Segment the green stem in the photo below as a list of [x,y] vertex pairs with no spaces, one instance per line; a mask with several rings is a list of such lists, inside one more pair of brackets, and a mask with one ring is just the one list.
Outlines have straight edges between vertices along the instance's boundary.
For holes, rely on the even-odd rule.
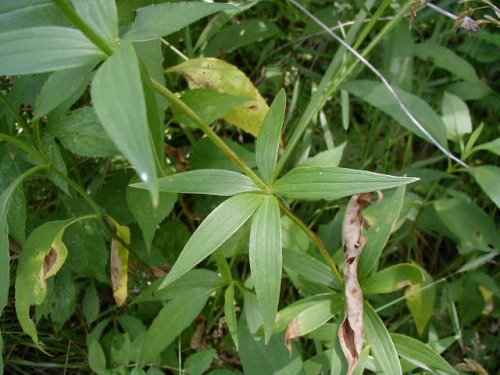
[[279,200],[279,204],[282,210],[297,224],[302,228],[307,235],[313,239],[322,255],[330,267],[335,277],[341,286],[343,285],[343,278],[338,270],[334,261],[325,245],[319,236],[313,231],[298,217],[290,210],[282,200]]
[[172,104],[178,108],[188,116],[207,136],[211,141],[233,161],[237,164],[244,173],[253,180],[260,189],[266,194],[271,194],[271,190],[255,173],[210,127],[194,111],[172,92],[170,90],[151,78],[151,82],[155,90],[164,97]]
[[18,147],[37,160],[43,163],[45,163],[45,158],[39,153],[29,145],[22,141],[14,137],[1,133],[0,134],[0,140],[3,140],[12,144]]
[[104,39],[93,30],[75,11],[65,0],[52,0],[59,8],[78,29],[91,41],[107,55],[110,56],[112,55],[114,48]]

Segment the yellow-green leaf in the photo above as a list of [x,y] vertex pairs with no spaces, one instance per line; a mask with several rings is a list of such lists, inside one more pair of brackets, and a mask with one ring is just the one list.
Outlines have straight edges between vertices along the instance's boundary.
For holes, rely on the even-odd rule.
[[38,346],[38,338],[35,324],[30,317],[30,305],[39,305],[45,300],[47,293],[47,284],[46,279],[54,275],[59,271],[67,257],[67,249],[62,240],[65,228],[73,223],[88,217],[88,216],[72,219],[58,221],[48,222],[36,228],[27,240],[20,256],[17,271],[17,275],[15,285],[15,305],[17,316],[22,328],[33,340]]
[[182,74],[187,80],[191,89],[200,88],[210,88],[225,93],[250,99],[250,100],[228,113],[224,115],[223,119],[251,134],[257,136],[265,116],[268,110],[268,106],[263,98],[248,77],[240,70],[235,66],[221,60],[213,58],[197,58],[169,68],[167,72],[176,72]]
[[116,238],[112,239],[111,250],[111,275],[113,291],[113,296],[117,305],[122,306],[127,298],[128,292],[127,286],[128,282],[128,260],[129,252],[126,247],[130,242],[130,231],[128,227],[124,226],[116,225]]
[[434,311],[434,304],[436,296],[436,290],[435,286],[431,286],[433,282],[432,278],[422,267],[421,270],[425,277],[425,282],[411,286],[406,291],[407,305],[413,318],[415,325],[420,336],[422,336]]

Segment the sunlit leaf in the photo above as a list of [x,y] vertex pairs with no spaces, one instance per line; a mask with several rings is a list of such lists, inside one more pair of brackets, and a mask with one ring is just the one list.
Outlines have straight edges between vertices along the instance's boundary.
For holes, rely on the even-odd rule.
[[361,170],[357,170],[335,167],[309,167],[297,167],[275,182],[273,186],[273,191],[278,195],[289,198],[308,200],[315,200],[322,199],[331,200],[355,194],[369,192],[391,188],[417,181],[417,178],[407,177],[399,177],[375,173]]
[[104,128],[119,149],[135,167],[139,176],[147,185],[151,195],[154,207],[158,202],[158,188],[156,174],[155,158],[150,138],[147,113],[143,88],[140,75],[139,62],[131,42],[122,42],[116,51],[99,69],[94,78],[91,93],[95,110]]
[[268,109],[266,102],[246,75],[235,66],[221,60],[213,58],[197,58],[185,62],[167,69],[167,72],[176,72],[181,74],[187,79],[190,88],[210,88],[225,93],[250,99],[249,101],[223,116],[223,119],[229,122],[251,134],[257,136]]
[[234,285],[230,284],[227,288],[224,295],[224,313],[226,318],[226,322],[232,339],[235,345],[236,350],[238,350],[238,338],[237,323],[236,310],[234,296]]
[[0,75],[9,75],[41,73],[95,64],[105,58],[105,54],[85,37],[81,31],[69,28],[50,26],[30,28],[0,33],[0,49],[2,53],[0,57]]
[[165,287],[183,275],[199,263],[214,251],[244,224],[256,210],[263,200],[264,196],[259,194],[245,193],[230,198],[217,207],[202,223],[191,237],[171,270],[162,283],[160,287]]
[[443,121],[445,125],[448,139],[456,142],[460,141],[464,134],[469,134],[472,130],[472,124],[468,107],[464,101],[455,95],[445,92],[444,95],[442,105]]

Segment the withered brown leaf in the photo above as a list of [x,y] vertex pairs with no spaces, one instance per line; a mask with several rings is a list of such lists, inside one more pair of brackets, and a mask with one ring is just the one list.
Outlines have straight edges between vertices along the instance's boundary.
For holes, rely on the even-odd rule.
[[342,350],[348,362],[348,375],[352,374],[357,366],[363,345],[364,333],[363,306],[363,297],[362,292],[357,275],[357,267],[361,253],[366,243],[366,239],[363,233],[364,224],[364,218],[361,211],[362,208],[371,202],[372,193],[366,193],[352,196],[350,201],[347,207],[343,223],[342,232],[345,261],[344,271],[346,303],[345,316],[343,323],[340,325],[338,335]]

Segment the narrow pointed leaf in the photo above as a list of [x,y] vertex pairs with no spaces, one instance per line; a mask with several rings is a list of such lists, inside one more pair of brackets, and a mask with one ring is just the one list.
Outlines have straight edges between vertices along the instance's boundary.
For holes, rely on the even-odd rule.
[[[346,82],[341,88],[369,103],[393,118],[401,125],[420,137],[427,140],[427,136],[419,129],[415,125],[401,108],[387,88],[384,84],[374,81],[362,80]],[[440,116],[434,111],[430,105],[419,97],[399,89],[395,89],[406,106],[415,117],[440,144],[446,145],[446,130],[443,122]]]
[[140,363],[146,363],[151,362],[155,356],[159,354],[171,344],[175,339],[198,315],[205,305],[210,293],[190,293],[178,298],[174,298],[165,305],[153,321],[145,335],[144,340],[145,345],[142,345],[140,353]]
[[390,293],[405,287],[406,287],[424,282],[424,276],[421,270],[417,266],[410,264],[398,264],[384,269],[370,276],[361,283],[363,292],[367,294],[377,294]]
[[253,216],[250,235],[249,252],[250,267],[253,281],[263,320],[266,342],[269,341],[272,330],[276,317],[279,300],[281,282],[282,264],[282,248],[280,222],[280,211],[278,202],[276,198],[272,196],[266,196],[258,209]]
[[309,200],[316,200],[321,199],[332,200],[355,194],[387,189],[407,184],[419,180],[411,177],[399,177],[381,174],[360,170],[356,170],[337,167],[297,167],[276,182],[273,187],[273,191],[278,195],[289,198]]
[[272,183],[276,168],[281,131],[284,119],[286,103],[286,95],[284,90],[280,90],[272,104],[264,119],[259,136],[256,142],[256,159],[259,170],[263,178],[266,183]]
[[66,259],[68,251],[62,240],[65,228],[71,224],[87,217],[78,217],[80,218],[58,221],[48,222],[36,228],[27,240],[20,255],[17,271],[17,275],[15,283],[15,306],[18,319],[24,332],[31,336],[32,340],[38,345],[38,338],[36,328],[34,323],[30,317],[30,305],[39,305],[45,300],[47,293],[47,283],[46,279],[56,274],[63,264]]
[[0,34],[0,75],[11,75],[41,73],[94,64],[104,59],[106,55],[92,43],[78,30],[70,28],[50,26],[43,27],[29,28],[4,32]]
[[224,314],[226,319],[226,323],[228,327],[231,337],[235,345],[236,350],[238,350],[238,340],[237,321],[235,304],[234,297],[234,285],[232,284],[227,287],[224,296]]
[[415,365],[429,371],[433,372],[437,370],[450,374],[457,375],[458,373],[450,364],[433,349],[429,346],[413,338],[392,332],[391,337],[397,352],[402,358]]
[[158,201],[158,188],[157,184],[155,158],[150,138],[145,98],[140,75],[139,63],[132,44],[128,42],[123,42],[112,56],[103,64],[94,77],[91,94],[95,110],[104,128],[122,153],[134,166],[141,180],[145,182],[153,200],[153,205],[156,206]]
[[161,284],[160,288],[165,287],[183,275],[207,257],[221,245],[245,223],[255,211],[261,203],[264,197],[263,195],[247,193],[249,194],[240,194],[230,198],[217,207],[202,223],[188,241],[172,269]]
[[366,339],[371,348],[377,367],[382,374],[401,375],[402,373],[402,368],[395,348],[390,335],[381,319],[369,304],[365,302],[365,317]]
[[225,10],[235,10],[239,8],[229,4],[218,4],[191,2],[180,2],[176,3],[166,3],[144,7],[137,10],[137,16],[135,21],[131,26],[124,38],[132,41],[148,40],[163,37],[177,31],[186,26],[214,13]]
[[34,120],[38,119],[46,115],[77,92],[82,84],[88,83],[90,71],[91,71],[95,65],[92,64],[79,67],[54,72],[47,80],[42,87],[40,94],[37,98],[35,103]]
[[[252,180],[243,174],[231,171],[218,169],[203,169],[179,173],[166,177],[158,179],[159,187],[160,191],[164,192],[179,193],[202,194],[225,196],[230,196],[247,192],[258,192],[259,189]],[[140,188],[147,187],[144,183],[130,185],[133,187]]]
[[159,225],[170,213],[177,199],[177,195],[169,193],[160,193],[158,207],[153,207],[149,195],[146,190],[128,187],[126,193],[127,205],[134,216],[143,234],[144,241],[149,252],[156,231]]
[[403,205],[406,187],[404,185],[397,188],[393,196],[387,200],[387,204],[383,211],[382,218],[378,223],[368,230],[367,235],[368,242],[361,256],[358,273],[360,281],[361,280],[365,279],[377,266],[379,258],[390,236],[394,229],[400,214]]
[[0,316],[8,301],[9,284],[10,280],[10,264],[9,241],[8,235],[9,233],[7,219],[12,197],[16,189],[25,178],[44,167],[36,167],[29,170],[18,176],[0,195]]

